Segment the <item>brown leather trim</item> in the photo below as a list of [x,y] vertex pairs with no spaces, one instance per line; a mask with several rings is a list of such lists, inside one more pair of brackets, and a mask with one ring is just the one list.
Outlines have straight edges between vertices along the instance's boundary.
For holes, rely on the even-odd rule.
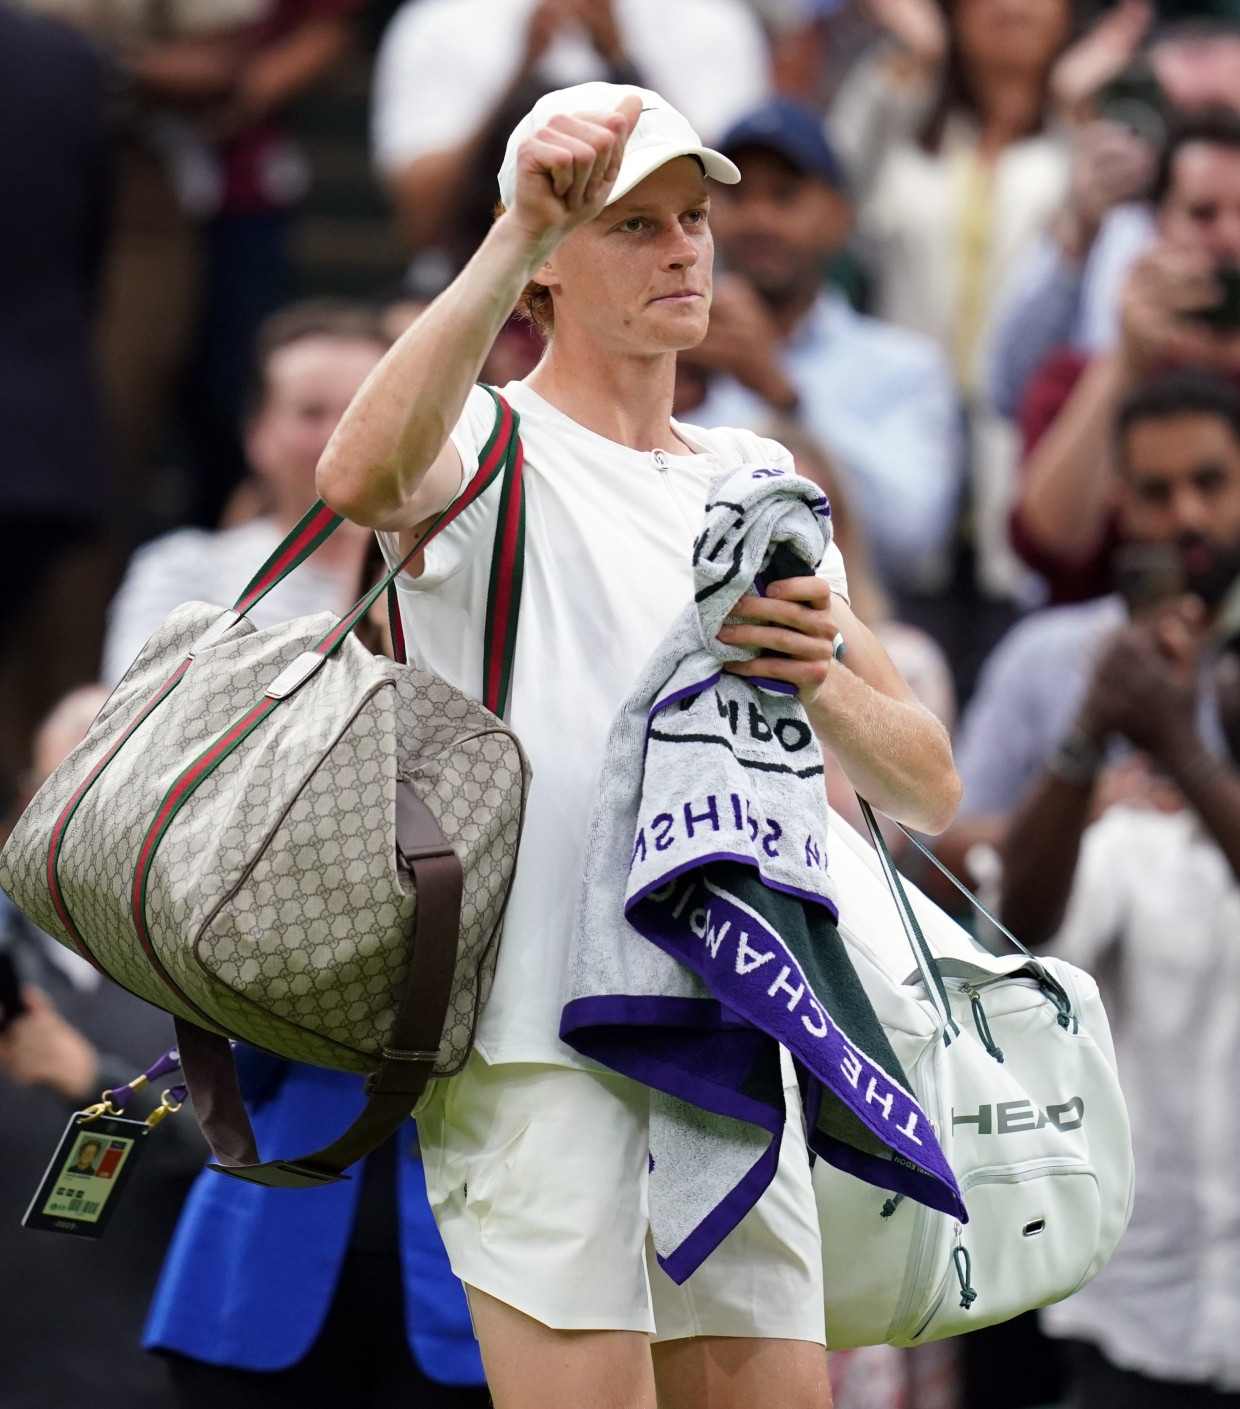
[[230,1041],[225,1037],[205,1030],[178,1016],[174,1021],[181,1065],[195,1116],[217,1159],[224,1165],[244,1165],[258,1162],[259,1155],[249,1116],[241,1096]]
[[183,1073],[200,1124],[217,1158],[216,1170],[254,1182],[285,1187],[306,1187],[332,1181],[394,1133],[423,1092],[437,1062],[457,961],[463,881],[463,868],[431,812],[405,781],[396,781],[396,850],[412,872],[417,899],[406,988],[378,1069],[366,1079],[367,1103],[353,1124],[331,1145],[297,1159],[260,1163],[249,1118],[242,1101],[228,1040],[177,1019]]

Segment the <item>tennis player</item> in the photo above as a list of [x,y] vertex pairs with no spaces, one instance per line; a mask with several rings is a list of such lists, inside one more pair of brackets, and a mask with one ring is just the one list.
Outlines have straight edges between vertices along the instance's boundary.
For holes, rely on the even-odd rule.
[[[649,90],[591,83],[544,96],[513,133],[499,177],[503,211],[467,268],[390,350],[346,413],[319,466],[321,495],[346,517],[377,529],[390,560],[414,547],[420,527],[457,497],[495,421],[491,398],[474,384],[493,339],[520,303],[546,332],[546,354],[527,380],[501,389],[521,417],[527,503],[525,587],[509,716],[534,765],[526,825],[493,987],[466,1070],[434,1085],[417,1112],[430,1197],[455,1271],[466,1284],[496,1409],[828,1409],[820,1238],[796,1091],[776,1177],[751,1212],[681,1287],[663,1273],[647,1245],[648,1089],[588,1062],[558,1040],[561,995],[590,811],[611,720],[692,591],[691,557],[711,478],[742,463],[792,467],[784,447],[744,431],[692,429],[671,419],[676,355],[705,336],[711,299],[710,181],[738,181],[736,167],[705,146],[682,116]],[[779,654],[728,668],[793,682],[817,733],[865,797],[906,824],[935,833],[950,822],[961,792],[944,729],[914,698],[870,632],[852,615],[839,551],[832,547],[816,575],[775,584],[766,598],[742,598],[736,612],[754,621],[724,629],[728,640]],[[430,545],[398,582],[405,629],[415,659],[481,698],[483,626],[498,494],[488,490]],[[848,642],[844,663],[831,658],[837,630]]]

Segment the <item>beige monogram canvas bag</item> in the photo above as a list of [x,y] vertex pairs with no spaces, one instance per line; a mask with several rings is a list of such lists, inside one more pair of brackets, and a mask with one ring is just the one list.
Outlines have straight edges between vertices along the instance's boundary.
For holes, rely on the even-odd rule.
[[[194,602],[178,608],[156,632],[101,711],[86,738],[39,790],[0,855],[0,886],[32,921],[127,989],[175,1015],[182,1065],[198,1117],[224,1171],[275,1185],[329,1182],[398,1127],[431,1077],[453,1074],[464,1064],[489,987],[521,830],[529,770],[519,742],[499,717],[506,701],[520,593],[524,521],[518,418],[497,395],[497,425],[467,490],[429,531],[436,532],[495,483],[500,502],[485,651],[488,708],[426,671],[368,653],[351,631],[397,576],[395,568],[339,622],[325,614],[258,631],[245,613],[340,523],[317,504],[259,573],[231,611]],[[260,1164],[232,1069],[230,1038],[293,1060],[367,1074],[370,1100],[355,1125],[331,1146],[296,1160]]]

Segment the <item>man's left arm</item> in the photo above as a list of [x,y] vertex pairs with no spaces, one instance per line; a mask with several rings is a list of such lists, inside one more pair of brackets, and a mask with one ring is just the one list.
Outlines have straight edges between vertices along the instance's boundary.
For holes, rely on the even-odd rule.
[[[751,646],[764,653],[751,661],[729,662],[724,668],[736,674],[781,680],[794,684],[817,736],[838,760],[850,782],[876,809],[916,830],[938,834],[951,823],[960,801],[962,786],[954,766],[947,732],[933,714],[918,702],[878,640],[822,578],[806,577],[773,582],[765,597],[747,596],[738,601],[733,615],[758,620],[722,628],[718,637],[723,644]],[[833,643],[837,632],[843,634],[846,650],[843,661],[834,660]]]

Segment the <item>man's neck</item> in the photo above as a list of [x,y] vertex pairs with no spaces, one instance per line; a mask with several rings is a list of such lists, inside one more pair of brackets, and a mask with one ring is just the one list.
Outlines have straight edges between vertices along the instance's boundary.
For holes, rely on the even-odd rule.
[[608,353],[570,329],[561,329],[553,336],[543,360],[527,380],[527,386],[569,418],[605,438],[637,451],[664,450],[675,455],[687,449],[671,429],[676,355],[673,351],[645,356]]

